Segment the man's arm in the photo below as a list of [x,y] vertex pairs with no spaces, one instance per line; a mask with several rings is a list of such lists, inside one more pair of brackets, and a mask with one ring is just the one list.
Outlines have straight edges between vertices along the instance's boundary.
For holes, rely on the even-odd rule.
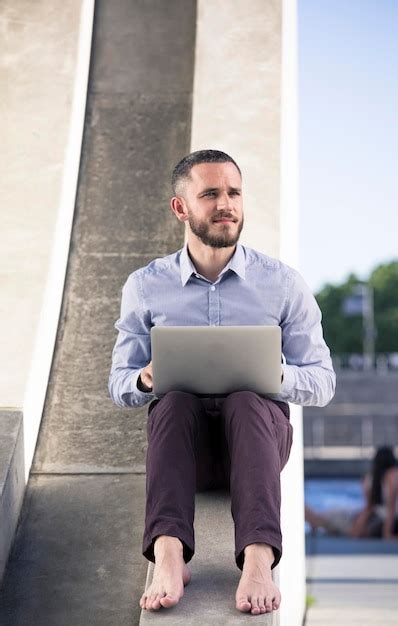
[[322,315],[316,300],[301,275],[296,270],[291,270],[288,277],[285,303],[283,308],[281,321],[282,335],[282,351],[286,361],[283,365],[283,380],[280,393],[272,396],[273,398],[291,402],[305,406],[324,406],[328,404],[335,393],[336,378],[333,368],[329,349],[324,341],[321,323]]
[[113,401],[120,407],[132,406],[137,407],[145,405],[156,396],[152,391],[146,392],[137,387],[138,379],[142,370],[151,360],[150,337],[150,313],[145,308],[142,291],[140,287],[140,275],[136,272],[130,275],[123,288],[120,317],[115,324],[115,328],[119,331],[112,355],[112,363],[108,385],[110,395]]

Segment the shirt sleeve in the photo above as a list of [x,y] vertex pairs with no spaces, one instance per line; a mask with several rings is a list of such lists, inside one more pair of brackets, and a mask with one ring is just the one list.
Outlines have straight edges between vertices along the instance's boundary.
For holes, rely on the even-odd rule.
[[137,380],[141,371],[151,360],[150,332],[151,324],[150,312],[145,310],[145,305],[140,284],[140,276],[137,272],[130,275],[123,288],[122,295],[120,316],[115,325],[118,334],[112,354],[112,363],[109,378],[108,387],[111,398],[119,407],[136,407],[143,406],[156,397],[154,393],[140,391],[137,387]]
[[321,322],[322,316],[320,309],[312,293],[302,277],[296,270],[291,267],[287,282],[287,293],[281,321],[283,362],[283,380],[280,394],[272,394],[272,398],[306,406],[326,406],[334,396],[336,383],[336,377],[333,367],[329,349],[324,340]]

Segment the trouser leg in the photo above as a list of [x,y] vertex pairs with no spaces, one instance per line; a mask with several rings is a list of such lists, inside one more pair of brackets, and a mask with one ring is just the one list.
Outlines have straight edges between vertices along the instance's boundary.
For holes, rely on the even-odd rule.
[[207,423],[207,415],[199,398],[192,394],[178,391],[168,393],[150,408],[147,425],[148,443],[146,470],[146,516],[143,543],[143,553],[146,558],[154,562],[154,542],[157,536],[166,535],[178,537],[183,543],[185,563],[189,561],[194,553],[194,530],[193,526],[197,477],[197,457],[200,451],[201,464],[205,465],[206,461],[205,427]]
[[225,400],[221,411],[230,458],[230,478],[231,510],[235,525],[235,557],[238,568],[243,569],[244,549],[250,543],[265,543],[273,547],[275,558],[272,569],[278,564],[282,554],[282,537],[280,527],[280,508],[281,502],[280,473],[289,458],[292,441],[292,427],[288,418],[277,404],[250,391],[243,391],[230,394]]

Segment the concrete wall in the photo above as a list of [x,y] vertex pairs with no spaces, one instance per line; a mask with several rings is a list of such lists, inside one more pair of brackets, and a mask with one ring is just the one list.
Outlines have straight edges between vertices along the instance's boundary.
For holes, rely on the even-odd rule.
[[0,275],[2,292],[0,315],[0,354],[2,375],[0,379],[0,407],[24,408],[25,472],[29,472],[42,411],[54,345],[65,275],[79,164],[89,60],[93,6],[93,0],[76,0],[66,3],[60,1],[14,2],[8,0],[2,3],[0,17],[3,34],[1,42],[3,135],[2,152],[6,166],[0,191],[1,217]]
[[[216,148],[231,154],[242,168],[245,224],[239,241],[266,254],[280,258],[291,265],[297,265],[298,218],[297,213],[296,66],[296,9],[294,1],[260,0],[226,2],[222,0],[198,0],[198,9],[191,149]],[[282,528],[285,552],[277,573],[283,598],[279,617],[282,626],[300,626],[304,615],[305,593],[302,428],[302,415],[300,407],[292,407],[292,422],[294,429],[294,443],[290,459],[282,475]]]
[[0,307],[0,580],[15,532],[39,430],[56,336],[70,241],[84,117],[93,13],[93,0],[73,0],[69,3],[41,0],[36,2],[4,0],[0,8],[0,25],[2,33],[0,47],[2,114],[2,156],[5,164],[0,191],[1,230],[0,261],[1,300]]
[[119,315],[122,286],[131,272],[147,264],[151,259],[169,254],[182,246],[184,233],[169,207],[171,169],[189,151],[196,9],[195,0],[170,0],[167,5],[161,0],[150,0],[143,2],[97,0],[85,129],[79,183],[65,291],[52,370],[33,468],[40,473],[88,473],[145,471],[147,406],[137,409],[120,409],[111,402],[107,386],[112,350],[117,333],[113,325]]

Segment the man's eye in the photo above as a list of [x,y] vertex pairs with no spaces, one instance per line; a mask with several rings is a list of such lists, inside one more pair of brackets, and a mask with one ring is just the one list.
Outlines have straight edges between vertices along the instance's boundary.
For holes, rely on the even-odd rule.
[[215,196],[215,192],[208,192],[204,195],[207,196]]
[[239,197],[240,193],[241,192],[236,191],[231,191],[229,195],[238,195]]

